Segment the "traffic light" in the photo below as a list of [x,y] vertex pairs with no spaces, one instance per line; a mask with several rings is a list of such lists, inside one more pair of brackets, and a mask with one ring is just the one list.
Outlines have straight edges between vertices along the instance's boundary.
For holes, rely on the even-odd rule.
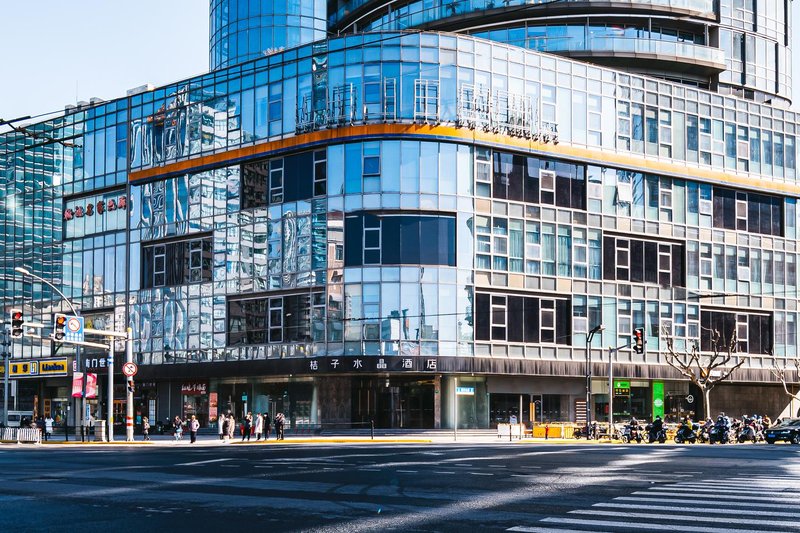
[[635,328],[633,338],[633,349],[636,354],[642,354],[644,351],[644,345],[643,328]]
[[67,315],[61,314],[56,314],[54,322],[54,329],[53,336],[55,340],[60,341],[64,339],[66,333]]
[[24,331],[23,324],[24,326],[24,320],[23,313],[21,309],[11,309],[11,338],[18,339],[23,337]]

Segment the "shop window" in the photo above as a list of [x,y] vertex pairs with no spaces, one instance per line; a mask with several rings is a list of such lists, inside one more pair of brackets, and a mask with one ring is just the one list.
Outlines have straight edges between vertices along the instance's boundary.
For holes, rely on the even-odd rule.
[[199,238],[142,245],[142,288],[149,288],[165,286],[172,286],[211,281],[212,271],[212,241],[210,236]]

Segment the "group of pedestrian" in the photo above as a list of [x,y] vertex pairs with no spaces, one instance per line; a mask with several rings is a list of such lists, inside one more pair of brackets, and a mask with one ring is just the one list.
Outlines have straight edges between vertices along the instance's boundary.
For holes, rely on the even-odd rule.
[[[185,429],[188,429],[190,434],[190,444],[196,443],[197,433],[200,427],[200,423],[194,414],[189,419],[183,420],[177,414],[173,421],[173,427],[174,429],[173,434],[176,442],[178,441],[182,441]],[[149,440],[149,434],[145,432],[145,440]],[[149,423],[147,423],[147,428],[149,433]]]
[[[256,441],[269,439],[272,431],[273,423],[275,428],[276,440],[284,440],[285,416],[281,411],[272,420],[268,412],[256,413],[255,417],[249,411],[239,422],[241,441],[250,440],[253,434]],[[190,443],[195,443],[200,424],[195,415],[183,421],[177,414],[172,421],[173,433],[175,442],[182,441],[184,432],[188,430],[190,434]],[[217,419],[218,433],[220,441],[229,442],[234,438],[236,426],[236,419],[229,410],[227,414],[221,413]],[[145,441],[149,441],[151,425],[148,418],[144,417],[142,421],[142,432]]]

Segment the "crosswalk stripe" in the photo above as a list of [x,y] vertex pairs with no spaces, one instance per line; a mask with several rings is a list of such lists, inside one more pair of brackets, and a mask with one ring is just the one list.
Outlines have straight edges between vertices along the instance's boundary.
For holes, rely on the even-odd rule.
[[[703,497],[718,500],[735,500],[758,501],[797,501],[797,495],[784,494],[783,496],[750,496],[728,495],[721,495],[718,497],[710,492],[708,493],[703,493]],[[690,491],[678,491],[667,489],[654,488],[649,491],[637,491],[632,494],[638,495],[651,494],[681,496],[686,497],[697,496],[696,492]]]
[[[755,523],[761,526],[792,527],[796,525],[796,521],[765,520],[760,517],[762,516],[743,519],[739,518],[724,517],[700,516],[669,516],[669,521],[685,522],[696,523],[700,522],[751,525]],[[570,511],[569,514],[593,515],[623,518],[646,519],[650,519],[656,521],[665,521],[664,515],[655,513],[641,513],[621,511],[608,511],[596,509],[580,509],[578,510]],[[679,527],[683,528],[683,524]]]
[[[610,502],[601,502],[593,505],[593,507],[629,509],[633,509],[656,510],[668,512],[680,512],[693,513],[697,512],[697,506],[679,506],[657,505],[635,504],[630,504]],[[798,518],[798,512],[783,512],[759,510],[758,515],[760,523],[760,517],[775,517]],[[714,514],[719,514],[742,515],[742,509],[712,509],[703,512]]]
[[[615,500],[626,501],[657,502],[680,503],[703,505],[719,505],[721,501],[713,500],[690,498],[640,497],[634,496],[623,496],[615,498]],[[730,507],[750,507],[763,508],[763,502],[741,501],[729,501],[724,504]],[[785,503],[781,503],[781,508],[795,508],[800,510],[800,505],[794,505]]]
[[[573,525],[589,526],[593,528],[593,531],[598,531],[597,527],[610,527],[636,529],[653,530],[654,525],[641,523],[605,520],[597,520],[574,518],[545,518],[541,522],[554,523],[561,523]],[[728,527],[724,528],[686,525],[680,525],[680,531],[688,533],[728,533],[735,532],[742,533],[746,532],[753,533],[763,533],[763,530],[747,529],[732,529]],[[779,533],[777,530],[770,533]],[[781,533],[789,533],[788,531]]]
[[519,526],[516,526],[508,529],[506,531],[522,533],[596,533],[596,530],[561,529],[561,528],[556,529],[552,528],[537,527]]
[[668,490],[672,489],[677,490],[690,490],[697,493],[730,494],[747,494],[751,493],[759,495],[786,495],[786,491],[774,491],[757,488],[747,488],[747,487],[732,489],[695,487],[694,485],[686,484],[681,484],[679,485],[669,485],[658,487],[658,490]]

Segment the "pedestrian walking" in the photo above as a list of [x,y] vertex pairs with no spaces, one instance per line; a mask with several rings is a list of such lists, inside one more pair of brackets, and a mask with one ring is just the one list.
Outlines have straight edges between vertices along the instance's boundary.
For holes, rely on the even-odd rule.
[[279,412],[275,417],[274,421],[276,430],[276,440],[284,440],[284,434],[285,418],[282,412]]
[[200,426],[199,420],[197,420],[195,415],[192,415],[189,423],[190,435],[190,443],[192,444],[196,442],[197,432]]
[[150,439],[149,435],[150,425],[148,417],[143,417],[142,424],[143,441],[149,441]]
[[242,430],[242,441],[244,441],[246,437],[249,442],[250,438],[252,419],[252,415],[249,411],[246,416],[243,418],[242,423],[241,432]]
[[44,420],[45,426],[45,440],[47,441],[52,436],[53,428],[54,421],[52,417],[48,415],[46,419]]
[[174,428],[174,436],[176,442],[182,440],[183,428],[183,423],[180,417],[176,415],[173,422]]
[[264,434],[265,440],[268,440],[270,436],[271,430],[271,420],[269,412],[265,412],[264,414],[263,412],[264,430]]
[[257,413],[255,420],[255,429],[256,441],[260,440],[263,430],[263,418],[261,413]]
[[224,440],[225,428],[225,421],[226,419],[224,414],[220,414],[217,419],[218,432],[219,438],[220,441]]
[[229,411],[226,418],[227,428],[227,436],[228,440],[232,440],[234,436],[235,428],[236,424],[235,423],[235,419],[231,411]]

